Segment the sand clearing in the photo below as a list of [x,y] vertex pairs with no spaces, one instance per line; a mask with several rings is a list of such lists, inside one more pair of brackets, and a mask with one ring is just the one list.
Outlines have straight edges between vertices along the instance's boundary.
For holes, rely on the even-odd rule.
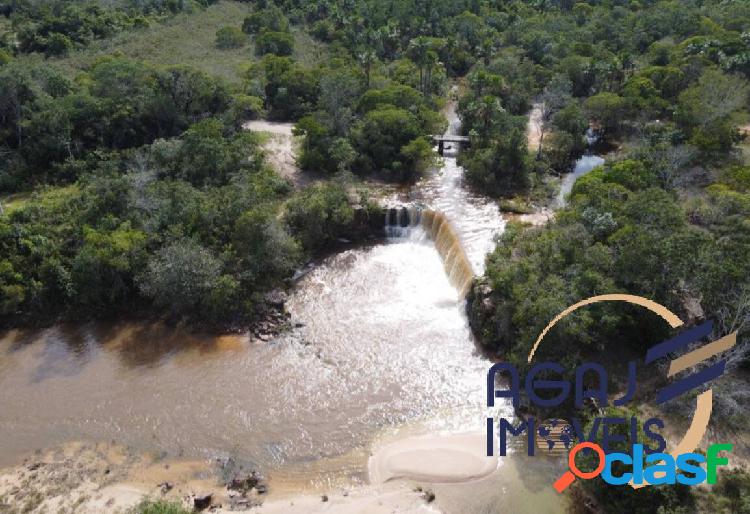
[[527,125],[527,138],[529,151],[537,152],[540,143],[541,135],[541,104],[534,104],[529,114],[529,119]]
[[319,513],[334,514],[439,514],[440,510],[425,500],[422,494],[403,484],[390,484],[380,487],[360,487],[345,496],[341,494],[330,495],[327,501],[323,502],[320,496],[298,496],[286,500],[268,501],[262,507],[252,511],[261,514],[315,514]]
[[543,226],[555,219],[555,211],[546,207],[542,207],[540,208],[536,208],[535,212],[526,214],[503,213],[504,218],[509,221],[516,221],[522,223],[528,224],[535,227]]
[[418,436],[401,439],[376,450],[369,463],[370,477],[371,483],[383,483],[393,479],[409,479],[423,482],[444,483],[466,482],[490,475],[497,469],[498,461],[496,457],[486,457],[486,439],[484,433],[465,433],[463,434],[445,434]]
[[275,170],[283,177],[290,180],[297,187],[303,185],[301,175],[296,163],[296,158],[294,149],[295,143],[292,131],[294,123],[271,122],[263,120],[253,120],[243,124],[243,129],[259,132],[267,133],[269,136],[268,140],[264,143],[263,147],[267,154],[268,161]]

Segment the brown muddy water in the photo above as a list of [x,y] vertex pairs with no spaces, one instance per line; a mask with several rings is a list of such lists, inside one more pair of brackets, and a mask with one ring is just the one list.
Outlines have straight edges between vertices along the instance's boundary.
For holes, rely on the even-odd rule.
[[[491,414],[484,407],[487,360],[476,348],[467,323],[463,298],[446,273],[440,253],[424,228],[418,225],[399,232],[381,244],[349,249],[326,259],[298,282],[287,305],[299,327],[271,342],[250,341],[247,336],[203,337],[165,326],[134,323],[63,325],[40,331],[10,331],[0,337],[0,465],[11,465],[28,452],[74,440],[114,442],[167,457],[212,459],[230,457],[263,470],[278,481],[301,489],[367,482],[367,460],[374,442],[397,433],[483,431],[487,414],[510,416],[510,407],[501,405]],[[478,274],[504,223],[494,203],[463,188],[463,172],[448,151],[443,166],[398,199],[441,212],[451,224],[473,272]],[[532,505],[535,512],[560,512],[549,484],[558,467],[542,462],[529,463],[506,458],[496,473],[471,485],[443,485],[445,507],[452,512],[493,512],[498,505],[517,513]],[[458,130],[458,120],[451,110],[451,133]],[[465,487],[484,492],[476,496]],[[450,493],[464,486],[462,495]]]
[[[34,333],[11,332],[0,344],[0,459],[4,464],[27,451],[73,439],[108,440],[175,456],[240,458],[268,470],[321,459],[340,457],[365,446],[381,428],[429,418],[462,419],[467,426],[482,428],[482,402],[486,361],[476,353],[456,290],[448,283],[438,254],[429,242],[404,241],[347,251],[331,257],[302,280],[289,303],[294,320],[306,325],[271,343],[249,342],[243,337],[196,337],[162,326],[92,324],[78,327],[60,326]],[[355,475],[363,473],[362,463],[349,470]]]

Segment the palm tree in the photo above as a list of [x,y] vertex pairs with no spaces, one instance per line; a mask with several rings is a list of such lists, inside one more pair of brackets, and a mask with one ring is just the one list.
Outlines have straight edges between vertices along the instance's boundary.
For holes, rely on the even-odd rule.
[[432,74],[433,70],[439,63],[439,61],[437,53],[431,50],[426,53],[425,64],[426,68],[425,81],[423,93],[428,96],[431,94],[432,82]]
[[485,139],[489,138],[491,126],[492,126],[494,117],[503,110],[500,100],[490,95],[484,95],[478,102],[476,113],[478,118],[482,124],[482,132],[481,137]]
[[376,61],[377,57],[374,51],[368,48],[362,48],[357,54],[357,58],[360,64],[363,68],[365,73],[366,89],[369,89],[370,85],[370,77],[372,64]]
[[428,54],[431,49],[431,47],[429,39],[423,36],[421,36],[411,40],[408,50],[409,57],[413,60],[418,67],[419,71],[419,86],[423,94],[425,93],[424,80],[424,70],[428,62]]

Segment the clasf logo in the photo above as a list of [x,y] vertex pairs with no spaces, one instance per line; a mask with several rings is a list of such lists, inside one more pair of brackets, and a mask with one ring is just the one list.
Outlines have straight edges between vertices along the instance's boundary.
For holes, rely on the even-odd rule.
[[[697,395],[695,412],[687,432],[671,453],[663,453],[667,444],[658,431],[666,426],[660,418],[650,418],[642,423],[635,417],[630,419],[609,417],[594,418],[589,434],[585,434],[580,420],[573,418],[558,435],[558,440],[570,451],[568,457],[569,470],[553,485],[561,493],[577,478],[590,479],[599,476],[612,485],[630,484],[634,489],[651,484],[668,484],[679,483],[693,485],[704,482],[714,483],[716,479],[716,466],[728,464],[728,459],[718,456],[721,451],[731,451],[731,445],[712,444],[706,456],[693,452],[705,434],[712,408],[712,392],[710,388]],[[559,363],[543,362],[532,366],[523,382],[523,389],[531,402],[541,408],[559,406],[573,394],[576,408],[581,408],[586,399],[593,399],[603,406],[609,405],[606,370],[598,363],[585,363],[575,369],[575,380],[573,384],[565,380],[550,380],[549,375],[557,373],[562,375],[565,370]],[[699,365],[736,345],[736,332],[687,352],[671,361],[667,376],[675,379],[656,394],[656,405],[664,403],[723,375],[726,361],[719,359],[704,367]],[[487,456],[493,456],[496,436],[499,440],[499,456],[506,456],[508,435],[515,437],[526,433],[528,456],[535,456],[536,436],[547,437],[550,432],[550,428],[530,417],[515,425],[505,418],[500,418],[497,428],[493,417],[487,417]],[[551,321],[536,340],[528,356],[530,364],[542,339],[556,323],[579,308],[595,303],[613,301],[625,302],[643,307],[658,315],[674,329],[683,325],[682,321],[665,307],[645,298],[631,295],[614,294],[592,297],[568,307]],[[490,369],[487,376],[487,407],[493,407],[495,398],[510,398],[516,408],[520,403],[521,380],[515,367],[508,363],[496,363]],[[647,352],[644,362],[648,366],[661,358],[680,352],[690,345],[710,335],[713,326],[710,321],[684,331],[675,337],[652,346]],[[636,389],[636,360],[628,363],[628,386],[624,395],[612,401],[615,406],[625,405],[634,397]],[[594,451],[598,457],[598,466],[586,473],[575,466],[575,456],[583,450]],[[629,426],[631,454],[612,452],[612,445],[628,442],[621,432],[613,429],[615,425]],[[501,373],[507,374],[508,389],[495,390],[495,376]],[[596,374],[598,387],[584,388],[584,376]],[[639,427],[654,445],[650,446],[638,441]],[[601,430],[601,445],[593,442]],[[548,440],[549,450],[559,441]],[[570,450],[574,438],[581,442]],[[616,462],[619,474],[615,475],[613,466]],[[623,471],[623,467],[631,466],[629,471]],[[701,465],[706,462],[706,471]]]
[[[728,464],[728,458],[718,456],[721,451],[731,452],[732,444],[714,444],[709,446],[706,456],[698,453],[683,453],[675,459],[672,455],[664,453],[653,453],[646,456],[644,465],[644,446],[639,444],[633,445],[633,454],[617,453],[606,454],[600,446],[591,442],[578,443],[568,454],[568,470],[552,485],[558,492],[562,492],[578,478],[588,480],[600,475],[605,482],[612,485],[623,485],[628,484],[643,485],[682,484],[691,486],[706,482],[713,485],[717,479],[716,466]],[[588,472],[580,471],[575,462],[575,458],[579,452],[586,449],[591,450],[597,454],[598,464],[594,470]],[[616,476],[613,467],[615,461],[627,466],[631,469]],[[704,463],[707,465],[705,471],[700,465]]]

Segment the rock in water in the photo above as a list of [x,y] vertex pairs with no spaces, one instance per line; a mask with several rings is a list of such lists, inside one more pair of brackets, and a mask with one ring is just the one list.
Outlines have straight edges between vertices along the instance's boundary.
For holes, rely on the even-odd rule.
[[212,498],[212,494],[206,494],[199,496],[195,496],[193,500],[193,505],[195,510],[205,510],[211,506]]
[[240,491],[247,491],[257,486],[260,482],[260,478],[254,471],[252,473],[246,476],[237,476],[233,478],[227,486],[228,489]]

